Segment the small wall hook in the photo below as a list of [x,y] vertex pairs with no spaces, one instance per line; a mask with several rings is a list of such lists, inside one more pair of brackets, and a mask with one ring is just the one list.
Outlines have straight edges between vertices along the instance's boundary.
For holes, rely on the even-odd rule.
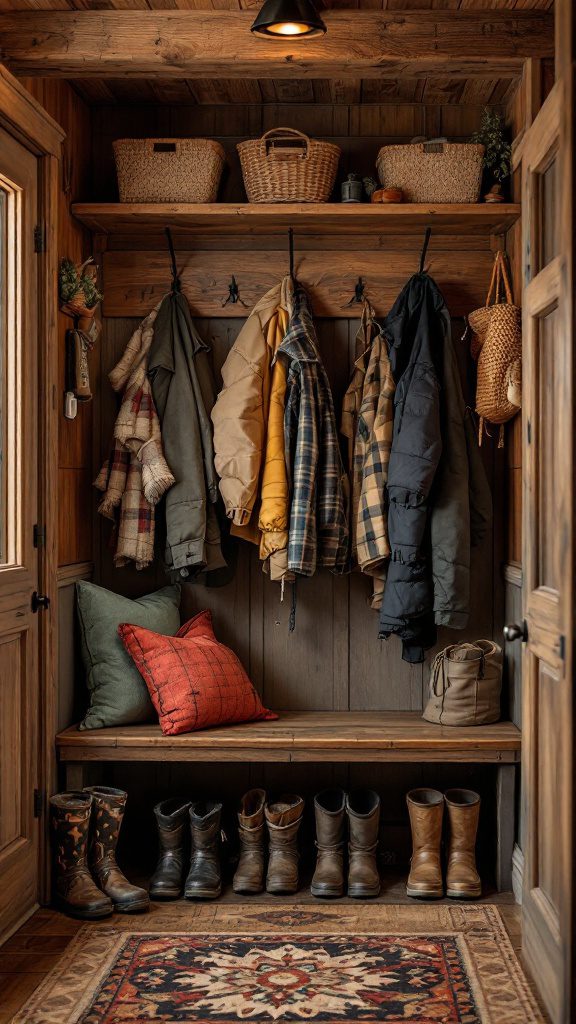
[[177,268],[175,252],[171,230],[167,225],[165,228],[165,235],[167,240],[171,264],[172,274],[172,291],[173,293],[181,291],[181,283]]
[[421,252],[419,270],[420,274],[424,273],[425,269],[425,261],[432,230],[430,227],[427,227],[425,233],[423,245]]
[[361,304],[366,301],[365,288],[365,284],[361,276],[359,277],[354,289],[354,293],[350,299],[342,308],[347,308],[354,304]]
[[295,285],[294,264],[294,234],[293,229],[294,228],[290,227],[288,232],[289,252],[289,274],[293,285]]
[[222,307],[225,307],[229,303],[235,304],[240,303],[243,307],[248,308],[246,303],[241,298],[238,285],[233,274],[231,280],[228,286],[229,290],[229,294],[222,302]]

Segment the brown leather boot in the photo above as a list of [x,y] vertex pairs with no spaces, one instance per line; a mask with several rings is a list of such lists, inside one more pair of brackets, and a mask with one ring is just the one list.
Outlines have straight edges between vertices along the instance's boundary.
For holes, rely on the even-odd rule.
[[149,897],[145,889],[135,886],[130,883],[117,865],[115,853],[127,798],[127,792],[109,787],[86,787],[83,792],[91,794],[93,802],[89,854],[89,862],[92,873],[99,887],[113,901],[115,911],[126,913],[140,912],[149,908]]
[[481,880],[476,867],[475,848],[480,808],[480,796],[473,791],[464,789],[452,789],[444,793],[450,827],[450,833],[447,872],[447,896],[456,899],[469,899],[481,897]]
[[235,893],[254,894],[262,892],[264,888],[265,855],[264,838],[265,819],[264,810],[267,795],[263,789],[253,789],[246,793],[242,798],[238,814],[238,820],[240,847],[240,857],[233,881],[233,889]]
[[316,897],[341,897],[344,892],[343,852],[346,794],[339,789],[321,791],[315,798],[316,844],[318,850],[316,867],[311,885],[311,894]]
[[190,803],[177,798],[172,798],[159,803],[153,808],[158,829],[159,855],[156,867],[149,886],[149,897],[154,900],[170,900],[177,899],[182,895],[185,864],[185,852],[187,848],[186,831],[189,821]]
[[88,839],[92,804],[91,795],[81,792],[67,792],[50,797],[50,819],[55,866],[54,877],[54,894],[57,905],[68,914],[85,919],[94,919],[110,916],[113,911],[113,903],[96,885],[87,866]]
[[186,899],[215,899],[221,895],[221,820],[222,804],[209,801],[192,803],[189,813],[191,831],[192,851],[190,867],[185,884],[184,894]]
[[304,802],[300,796],[290,794],[282,796],[276,801],[266,804],[265,813],[269,836],[269,857],[266,881],[266,891],[271,894],[291,894],[297,892],[299,884],[299,855],[297,838],[303,814]]
[[444,801],[443,794],[433,789],[422,788],[410,791],[407,795],[407,799],[412,835],[413,848],[410,871],[407,884],[407,894],[412,897],[427,899],[441,898],[444,894],[440,855]]
[[378,896],[380,889],[380,879],[376,857],[376,851],[378,843],[380,812],[380,798],[375,792],[368,790],[360,790],[346,797],[346,808],[349,826],[349,847],[348,896],[355,898],[369,898]]

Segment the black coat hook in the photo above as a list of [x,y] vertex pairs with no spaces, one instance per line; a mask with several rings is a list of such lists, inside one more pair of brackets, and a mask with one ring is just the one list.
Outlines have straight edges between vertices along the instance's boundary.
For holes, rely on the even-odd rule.
[[365,290],[365,284],[361,276],[359,277],[354,289],[354,293],[350,299],[342,308],[347,308],[354,304],[361,304],[366,301]]
[[238,285],[233,274],[230,283],[228,286],[229,292],[227,298],[222,301],[222,307],[225,307],[229,303],[235,304],[240,303],[243,307],[247,308],[247,305],[241,298]]
[[420,259],[419,273],[423,273],[426,255],[432,231],[431,227],[426,227],[425,235]]
[[176,263],[175,251],[171,231],[169,227],[165,227],[165,233],[167,240],[171,262],[172,274],[172,291],[176,292],[181,290],[181,284]]
[[294,270],[294,233],[292,228],[290,227],[288,232],[289,238],[289,272],[291,280],[293,284],[295,283]]

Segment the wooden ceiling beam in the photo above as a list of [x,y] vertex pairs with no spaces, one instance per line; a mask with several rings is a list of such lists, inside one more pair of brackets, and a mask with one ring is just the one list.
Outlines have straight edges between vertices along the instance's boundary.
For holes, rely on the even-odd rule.
[[266,40],[250,35],[253,11],[132,11],[128,10],[48,11],[0,13],[0,55],[14,73],[23,75],[112,78],[168,77],[209,79],[214,78],[322,78],[327,79],[399,77],[417,78],[434,75],[450,78],[490,77],[503,78],[519,75],[524,58],[553,56],[554,49],[553,16],[542,11],[415,11],[403,12],[343,10],[322,12],[328,29],[324,38],[295,41]]

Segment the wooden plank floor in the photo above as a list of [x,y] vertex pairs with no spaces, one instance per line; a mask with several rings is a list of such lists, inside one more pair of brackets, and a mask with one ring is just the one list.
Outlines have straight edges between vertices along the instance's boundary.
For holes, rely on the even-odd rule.
[[[0,1024],[8,1024],[48,972],[53,968],[82,923],[51,909],[39,909],[0,949]],[[521,938],[520,909],[515,903],[511,893],[496,894],[488,891],[482,901],[498,905],[513,946],[521,957]],[[399,877],[383,878],[383,891],[377,902],[397,904],[414,903],[405,895],[405,878]],[[250,902],[298,905],[317,903],[305,887],[296,896],[272,897],[265,894],[250,898]],[[117,915],[92,927],[112,926],[122,929],[130,929],[130,918],[125,915]],[[228,887],[221,900],[230,903],[246,902],[248,898],[236,896]],[[149,915],[150,927],[154,929],[154,914],[166,910],[166,904],[153,904]],[[331,908],[351,903],[357,906],[358,902],[345,899],[330,902]],[[182,906],[188,906],[184,900]]]

